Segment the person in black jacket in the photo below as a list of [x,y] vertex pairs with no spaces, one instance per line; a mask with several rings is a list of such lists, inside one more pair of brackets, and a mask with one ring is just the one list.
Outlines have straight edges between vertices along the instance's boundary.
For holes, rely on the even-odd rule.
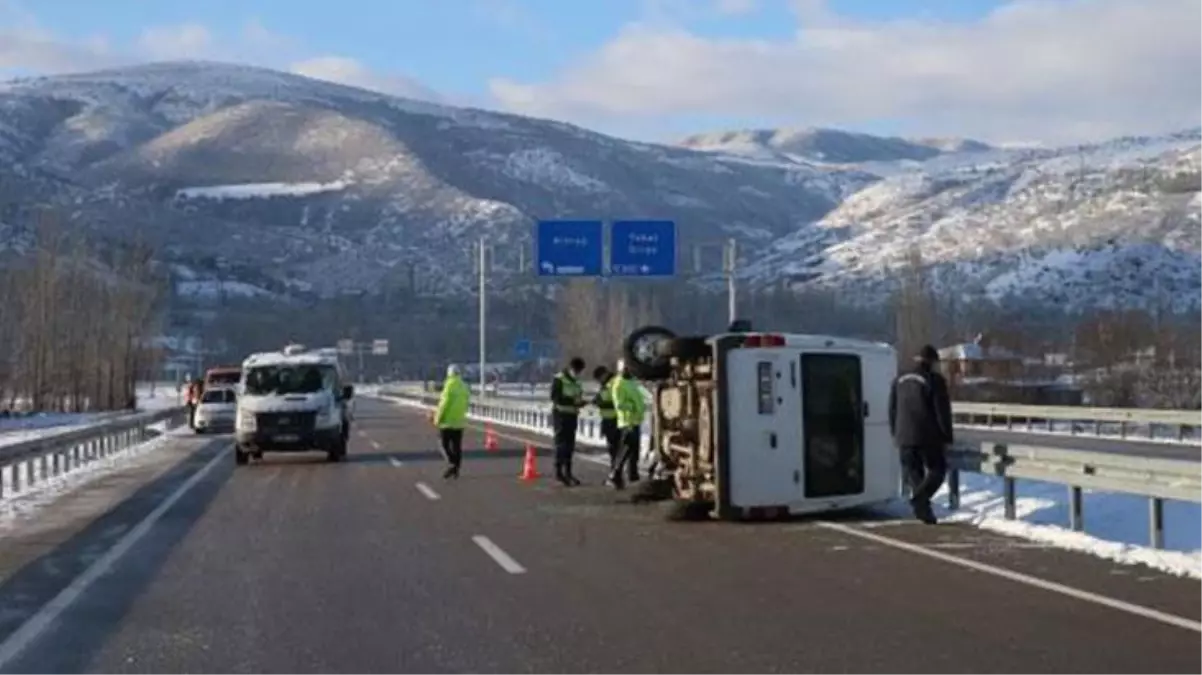
[[585,367],[585,361],[577,356],[570,360],[568,367],[556,374],[552,382],[550,396],[552,403],[552,420],[555,448],[555,465],[556,479],[566,486],[572,487],[582,484],[574,475],[572,466],[575,449],[579,410],[585,405],[582,388],[579,378]]
[[902,467],[911,490],[910,503],[916,517],[925,523],[934,524],[936,520],[931,504],[931,499],[941,486],[947,472],[946,446],[953,442],[952,412],[946,379],[934,369],[940,357],[932,346],[926,345],[915,358],[916,364],[913,370],[897,377],[891,388],[889,403],[889,423],[894,442],[900,451]]

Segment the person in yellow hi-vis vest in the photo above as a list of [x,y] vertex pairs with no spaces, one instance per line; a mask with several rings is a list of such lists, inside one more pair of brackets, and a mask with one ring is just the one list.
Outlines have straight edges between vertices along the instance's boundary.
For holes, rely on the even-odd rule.
[[582,484],[575,477],[572,470],[572,464],[576,441],[579,411],[585,404],[582,387],[579,378],[585,367],[585,361],[577,356],[570,360],[568,367],[556,374],[551,386],[552,415],[555,449],[555,467],[556,479],[566,486],[573,487]]
[[600,387],[593,401],[599,412],[601,437],[605,440],[607,452],[609,457],[609,465],[611,472],[616,465],[620,446],[620,431],[617,425],[617,415],[610,386],[615,374],[603,365],[594,368],[593,375]]
[[620,453],[618,459],[610,473],[608,483],[616,489],[623,489],[625,484],[623,469],[631,482],[639,481],[638,468],[639,455],[641,448],[641,427],[646,410],[646,404],[642,391],[633,377],[627,364],[621,359],[618,363],[618,376],[611,381],[610,386],[616,411],[617,425],[620,431]]
[[432,416],[432,422],[439,430],[441,448],[448,465],[443,475],[444,479],[458,478],[462,462],[462,442],[470,401],[470,390],[463,381],[458,366],[453,364],[447,367],[446,376],[438,406]]

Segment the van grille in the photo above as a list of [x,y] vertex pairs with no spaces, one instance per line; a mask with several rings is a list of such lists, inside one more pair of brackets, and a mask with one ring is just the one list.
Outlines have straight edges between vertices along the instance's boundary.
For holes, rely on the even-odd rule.
[[284,432],[305,432],[310,431],[314,428],[316,412],[312,411],[296,412],[280,412],[258,413],[256,417],[257,427],[261,431]]

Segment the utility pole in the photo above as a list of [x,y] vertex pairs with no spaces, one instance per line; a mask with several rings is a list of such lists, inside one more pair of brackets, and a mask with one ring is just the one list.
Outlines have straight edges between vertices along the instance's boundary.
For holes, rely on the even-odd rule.
[[724,251],[726,260],[725,270],[727,277],[728,307],[728,321],[732,323],[737,320],[737,300],[736,277],[737,245],[735,238],[730,238]]
[[485,391],[486,377],[485,370],[487,358],[486,349],[487,332],[486,327],[487,316],[486,275],[487,251],[485,238],[481,236],[478,242],[478,260],[479,326],[479,379],[481,396]]

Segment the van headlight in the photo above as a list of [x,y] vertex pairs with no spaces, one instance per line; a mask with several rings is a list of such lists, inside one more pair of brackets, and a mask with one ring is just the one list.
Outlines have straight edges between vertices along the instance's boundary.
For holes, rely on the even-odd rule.
[[236,420],[235,424],[238,431],[251,432],[255,431],[257,427],[255,415],[252,413],[244,413],[240,411],[236,413]]
[[333,425],[334,412],[334,408],[323,408],[318,411],[316,417],[316,425],[323,428],[328,427]]

